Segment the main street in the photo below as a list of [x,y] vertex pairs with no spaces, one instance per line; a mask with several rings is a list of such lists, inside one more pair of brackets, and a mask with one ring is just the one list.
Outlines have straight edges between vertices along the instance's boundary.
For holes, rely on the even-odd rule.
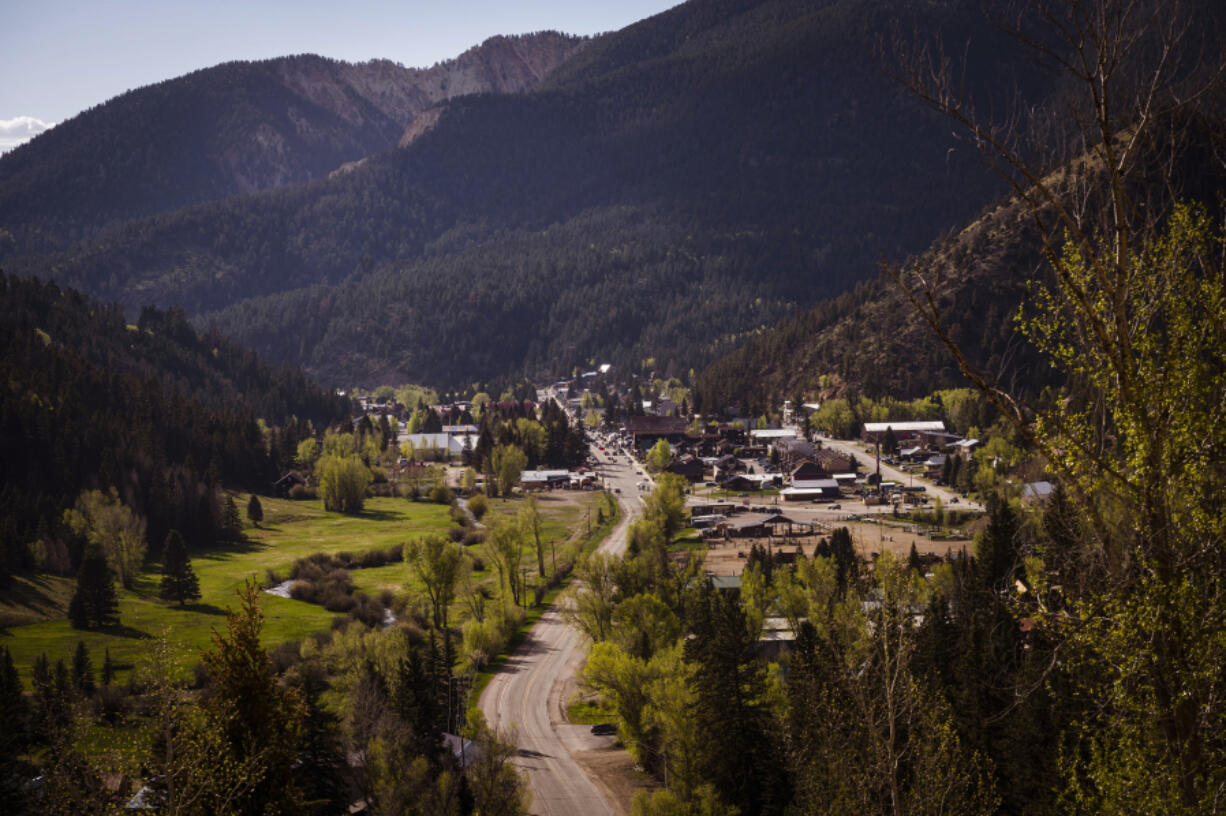
[[[570,748],[594,747],[585,727],[566,724],[564,690],[568,681],[580,670],[587,648],[580,635],[562,620],[557,603],[550,607],[482,693],[478,703],[492,729],[514,727],[519,750],[517,765],[527,772],[532,796],[531,812],[539,816],[611,816],[615,813],[605,796],[571,756]],[[619,463],[614,456],[593,450],[606,486],[620,502],[621,520],[600,548],[603,553],[620,554],[625,550],[628,525],[638,515],[641,504],[635,484],[639,478],[623,455]]]

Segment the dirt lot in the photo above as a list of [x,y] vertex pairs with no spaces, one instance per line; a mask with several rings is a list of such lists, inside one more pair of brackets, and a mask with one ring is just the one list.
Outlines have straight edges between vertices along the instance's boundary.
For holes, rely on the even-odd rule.
[[[836,525],[849,527],[857,551],[867,559],[874,552],[888,551],[903,557],[907,557],[913,542],[920,555],[932,554],[942,556],[963,550],[973,551],[973,542],[968,540],[952,541],[934,541],[924,535],[909,531],[915,529],[847,521]],[[775,537],[770,539],[742,538],[713,540],[706,554],[706,571],[718,575],[739,575],[743,569],[750,549],[754,543],[778,550],[795,551],[798,547],[810,558],[823,533],[815,535],[796,536],[791,538]]]
[[638,790],[652,790],[661,786],[652,777],[635,770],[633,760],[625,750],[611,747],[603,749],[573,752],[572,756],[602,790],[608,803],[620,815],[629,813],[633,795]]

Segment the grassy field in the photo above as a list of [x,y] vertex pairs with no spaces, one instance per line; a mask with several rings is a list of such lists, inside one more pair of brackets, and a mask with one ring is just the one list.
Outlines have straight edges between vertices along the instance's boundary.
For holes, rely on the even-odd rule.
[[[236,592],[249,580],[264,581],[270,568],[287,577],[292,562],[313,553],[360,552],[400,545],[419,533],[444,533],[455,525],[446,506],[389,498],[369,498],[362,514],[353,517],[323,511],[318,501],[300,502],[262,498],[264,521],[260,528],[246,528],[247,543],[192,554],[192,563],[201,585],[202,599],[181,609],[157,598],[161,565],[149,563],[131,591],[120,590],[120,625],[99,631],[74,630],[66,620],[66,608],[75,584],[74,579],[51,576],[25,576],[0,601],[0,643],[7,646],[27,683],[32,662],[40,654],[69,661],[78,639],[87,643],[97,670],[108,648],[122,679],[145,655],[152,639],[167,634],[183,667],[194,665],[201,650],[209,645],[214,627],[224,627],[226,609],[237,606]],[[587,509],[590,504],[593,530],[599,494],[565,492],[538,497],[543,535],[560,553],[565,542],[579,543],[586,532]],[[264,643],[271,646],[329,628],[337,616],[319,606],[265,594],[261,598],[265,616]],[[374,596],[387,589],[397,594],[418,588],[410,566],[402,562],[351,572],[356,589]],[[492,500],[485,524],[518,514],[524,499]],[[534,585],[536,558],[533,547],[527,547],[523,564],[530,569],[529,588]],[[495,570],[488,568],[477,576],[492,587],[497,580]],[[452,625],[464,620],[459,604],[453,610]],[[470,555],[484,559],[483,546],[469,548]],[[247,495],[234,496],[240,507],[246,505]]]
[[[96,670],[102,664],[103,650],[108,648],[122,678],[147,651],[150,640],[166,632],[184,666],[194,663],[200,650],[208,646],[213,628],[224,626],[224,611],[237,605],[236,593],[248,579],[263,581],[269,568],[287,572],[294,560],[316,552],[363,551],[402,543],[417,532],[442,532],[453,525],[447,507],[392,498],[368,499],[364,513],[353,517],[323,511],[320,503],[262,499],[265,517],[262,527],[245,529],[249,541],[243,545],[192,553],[192,565],[199,579],[202,599],[181,609],[157,599],[161,565],[148,563],[131,591],[120,590],[120,625],[99,631],[73,630],[64,615],[75,582],[71,579],[46,576],[24,577],[1,608],[0,644],[8,646],[22,675],[28,680],[30,665],[43,652],[53,661],[61,657],[69,660],[79,639],[91,649]],[[264,594],[264,643],[272,645],[330,627],[335,614],[306,603]],[[239,506],[245,506],[247,496],[238,495]]]

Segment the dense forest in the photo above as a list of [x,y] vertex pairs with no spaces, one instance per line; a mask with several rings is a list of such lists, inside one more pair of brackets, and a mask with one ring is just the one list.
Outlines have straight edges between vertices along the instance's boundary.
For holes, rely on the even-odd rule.
[[[989,173],[970,162],[946,160],[961,147],[944,124],[884,74],[876,51],[898,20],[971,43],[964,58],[974,93],[995,86],[1015,87],[1038,102],[1050,91],[1043,76],[1027,80],[1016,44],[996,31],[972,2],[884,8],[865,1],[731,3],[697,0],[595,41],[532,93],[452,99],[435,125],[405,148],[371,158],[341,178],[203,205],[118,227],[52,255],[20,255],[9,263],[133,306],[176,303],[272,359],[292,361],[328,382],[342,371],[360,379],[450,383],[455,378],[567,369],[596,356],[628,361],[658,354],[680,367],[709,358],[738,337],[871,276],[881,257],[899,259],[926,246],[947,225],[969,218],[992,195]],[[461,357],[472,361],[462,374],[453,363]]]
[[170,528],[182,531],[191,546],[210,543],[225,532],[226,510],[218,489],[223,484],[265,491],[295,454],[298,441],[317,428],[348,418],[349,402],[322,391],[297,370],[267,367],[252,353],[217,335],[198,335],[180,310],[144,309],[137,324],[128,324],[119,305],[98,303],[77,292],[34,280],[6,276],[0,284],[0,382],[0,582],[19,570],[37,568],[68,573],[78,566],[82,545],[62,523],[63,514],[86,491],[112,492],[147,522],[148,539],[160,546]]

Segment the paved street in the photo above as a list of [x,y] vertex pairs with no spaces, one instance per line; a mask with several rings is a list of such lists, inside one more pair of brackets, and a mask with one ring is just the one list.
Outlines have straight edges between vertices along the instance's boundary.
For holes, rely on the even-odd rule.
[[[571,756],[566,744],[582,743],[576,727],[566,725],[563,689],[581,667],[587,648],[580,635],[564,623],[556,605],[545,612],[526,639],[482,693],[479,704],[492,728],[515,727],[520,754],[517,764],[528,773],[533,799],[530,812],[539,816],[612,816],[614,811],[602,793]],[[640,504],[635,483],[639,479],[623,456],[618,464],[610,456],[598,453],[601,474],[621,504],[622,520],[601,546],[601,551],[619,554],[625,550],[627,525],[638,515]]]

